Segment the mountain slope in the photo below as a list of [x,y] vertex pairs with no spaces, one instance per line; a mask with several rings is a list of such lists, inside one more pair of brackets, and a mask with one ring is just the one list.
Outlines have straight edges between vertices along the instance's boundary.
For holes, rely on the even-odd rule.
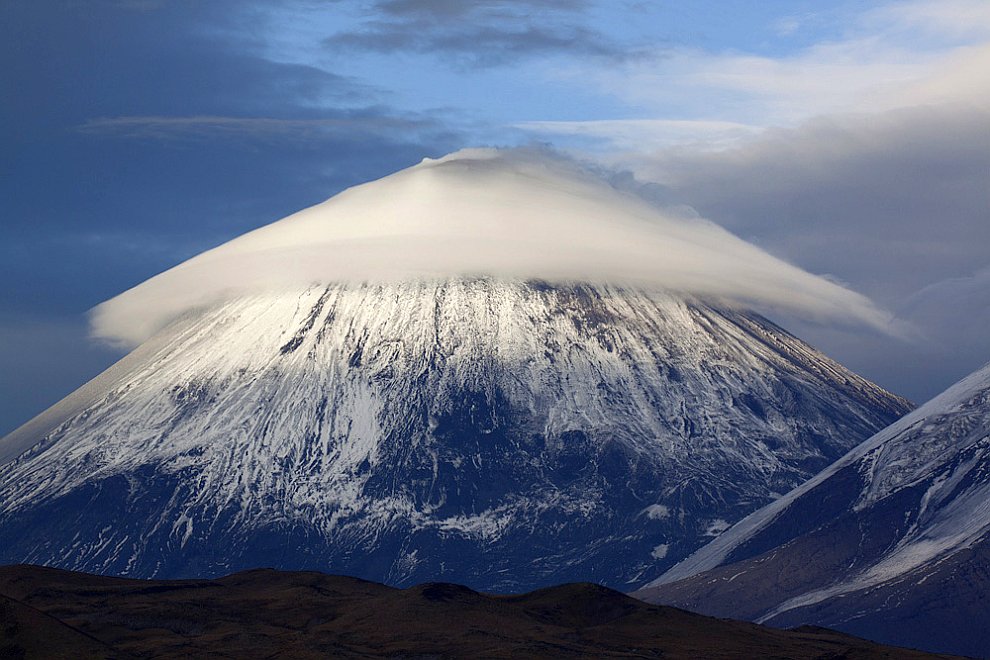
[[[886,658],[935,658],[930,654],[881,646],[827,630],[782,631],[742,622],[718,620],[670,608],[651,606],[596,584],[569,584],[520,595],[491,596],[453,584],[431,583],[402,590],[340,576],[255,570],[214,580],[166,581],[121,580],[30,566],[0,567],[0,594],[10,594],[33,607],[36,617],[46,612],[82,630],[75,639],[76,657],[155,658],[221,657],[235,658],[418,657],[471,658],[725,658],[756,657],[881,659]],[[57,650],[32,627],[21,631],[19,638],[9,639],[8,627],[0,627],[0,649],[29,648],[28,658],[53,656],[30,652],[40,647]],[[95,637],[105,643],[103,654],[91,652]],[[52,619],[53,624],[72,630]]]
[[443,577],[496,591],[585,578],[616,585],[644,583],[738,518],[810,476],[908,408],[906,403],[844,369],[761,317],[677,295],[605,287],[461,278],[439,281],[313,287],[305,291],[244,296],[179,319],[109,373],[3,442],[18,457],[0,468],[0,534],[11,541],[0,548],[0,561],[42,563],[80,570],[136,576],[210,576],[259,565],[332,570],[399,584]]
[[654,602],[674,603],[718,615],[743,617],[777,625],[816,623],[891,642],[974,655],[990,655],[990,611],[985,604],[990,588],[990,364],[870,439],[806,484],[753,514],[638,594]]
[[0,559],[132,576],[211,576],[260,565],[328,570],[398,584],[443,578],[490,590],[522,589],[566,581],[593,580],[616,586],[641,586],[742,516],[799,483],[908,410],[909,404],[848,371],[747,308],[772,309],[883,326],[886,318],[862,296],[780,261],[702,219],[675,217],[567,162],[535,152],[466,150],[360,186],[198,255],[98,306],[92,315],[97,336],[139,346],[119,364],[0,442]]

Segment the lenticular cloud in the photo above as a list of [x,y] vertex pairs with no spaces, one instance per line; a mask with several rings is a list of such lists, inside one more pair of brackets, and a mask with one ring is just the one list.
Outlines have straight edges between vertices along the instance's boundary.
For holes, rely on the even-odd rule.
[[399,279],[486,276],[566,282],[589,282],[680,291],[703,297],[716,297],[755,307],[785,310],[813,319],[839,319],[884,328],[890,319],[866,298],[773,257],[708,221],[675,217],[633,195],[622,192],[570,162],[543,153],[526,150],[471,149],[422,163],[384,178],[348,189],[332,198],[203,253],[97,306],[92,313],[93,336],[127,345],[138,345],[180,315],[236,296],[343,281],[390,281]]

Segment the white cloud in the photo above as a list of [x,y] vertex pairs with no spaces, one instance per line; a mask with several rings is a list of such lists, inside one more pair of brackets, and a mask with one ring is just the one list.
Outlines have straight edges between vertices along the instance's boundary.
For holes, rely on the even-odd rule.
[[[980,0],[927,1],[886,4],[853,17],[841,38],[822,41],[780,56],[734,51],[707,51],[687,48],[662,50],[654,56],[606,66],[587,64],[557,74],[582,86],[590,85],[634,108],[638,119],[627,121],[620,132],[617,127],[618,118],[600,124],[599,138],[614,136],[613,149],[623,150],[638,137],[641,144],[655,148],[676,143],[696,143],[714,139],[717,147],[726,145],[725,134],[711,129],[721,124],[765,128],[797,125],[813,117],[837,114],[882,112],[903,107],[946,103],[990,105],[990,3]],[[564,134],[567,123],[532,120],[519,125],[538,134]],[[806,17],[783,21],[784,31],[798,30]],[[589,129],[588,122],[572,122],[571,134],[583,134]],[[737,134],[739,141],[747,137],[746,132]]]
[[[830,21],[833,37],[777,55],[732,51],[672,50],[652,61],[570,72],[574,77],[625,103],[641,119],[588,122],[527,122],[520,125],[532,133],[551,136],[570,153],[635,173],[639,185],[664,204],[690,207],[749,241],[816,273],[829,273],[891,310],[925,338],[909,346],[868,335],[802,328],[803,335],[863,374],[921,401],[990,359],[983,329],[980,287],[985,284],[990,225],[990,3],[985,0],[912,0],[877,5],[837,22],[835,14],[797,16],[778,22],[776,30],[806,40]],[[736,134],[712,129],[725,123],[751,127]]]
[[860,21],[864,28],[878,30],[894,34],[898,33],[903,34],[908,33],[912,36],[923,35],[939,41],[950,40],[972,40],[981,41],[990,38],[990,4],[984,0],[910,0],[885,5],[867,12]]
[[742,138],[754,135],[759,129],[755,126],[726,121],[650,119],[626,119],[622,120],[558,121],[535,121],[516,123],[515,128],[547,135],[559,135],[588,138],[593,141],[605,142],[609,148],[623,151],[641,149],[645,143],[652,148],[668,147],[693,142],[693,146],[702,149],[719,148],[735,144]]
[[329,282],[486,275],[555,281],[588,281],[679,290],[702,296],[728,299],[764,309],[785,309],[814,320],[839,319],[886,329],[890,318],[862,296],[775,258],[709,222],[661,211],[638,197],[620,191],[570,162],[532,151],[466,150],[346,191],[324,203],[247,234],[196,257],[96,307],[91,318],[96,336],[128,344],[140,343],[177,316],[195,308],[254,291]]

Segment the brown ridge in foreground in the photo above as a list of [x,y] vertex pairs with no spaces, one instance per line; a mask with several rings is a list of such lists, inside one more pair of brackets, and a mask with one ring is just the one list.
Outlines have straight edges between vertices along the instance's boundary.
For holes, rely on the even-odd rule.
[[487,595],[454,584],[432,583],[401,590],[357,579],[310,572],[248,571],[213,580],[135,580],[91,575],[35,566],[0,566],[0,657],[5,658],[375,658],[815,658],[926,658],[949,657],[884,646],[825,629],[805,628],[785,631],[743,622],[706,617],[670,607],[650,605],[604,587],[588,583],[567,584],[519,595]]

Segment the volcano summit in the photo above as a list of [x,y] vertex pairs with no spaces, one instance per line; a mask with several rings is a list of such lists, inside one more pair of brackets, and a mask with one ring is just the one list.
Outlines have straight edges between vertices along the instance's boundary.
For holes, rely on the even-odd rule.
[[402,585],[431,580],[461,582],[482,590],[520,590],[565,581],[596,581],[622,588],[643,586],[733,522],[809,477],[908,410],[910,404],[855,375],[750,309],[780,309],[882,325],[884,316],[859,295],[785,264],[704,221],[674,218],[566,163],[530,153],[462,151],[359,187],[189,260],[97,307],[93,318],[96,335],[138,347],[111,369],[0,441],[0,561],[47,564],[76,570],[143,577],[214,576],[256,566],[330,571]]

